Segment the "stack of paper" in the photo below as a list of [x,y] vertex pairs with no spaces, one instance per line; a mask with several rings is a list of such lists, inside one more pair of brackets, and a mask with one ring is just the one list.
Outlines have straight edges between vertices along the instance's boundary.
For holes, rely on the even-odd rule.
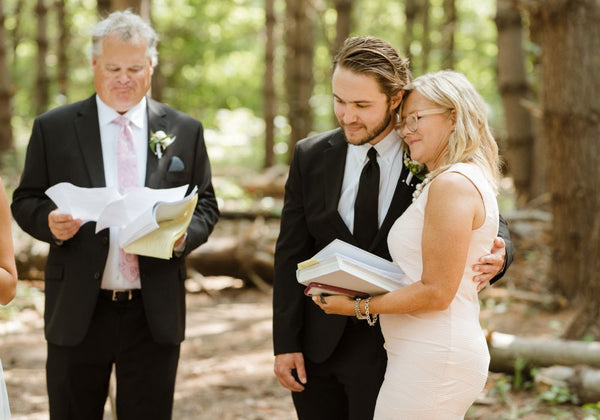
[[185,232],[192,218],[197,201],[197,186],[190,194],[185,195],[188,185],[167,189],[153,189],[144,187],[135,188],[122,195],[114,188],[82,188],[69,183],[59,183],[49,188],[46,193],[53,201],[61,212],[80,219],[85,223],[89,221],[96,222],[96,233],[108,227],[118,227],[118,243],[126,252],[159,258],[170,259],[172,255],[174,244]]
[[311,283],[317,283],[344,288],[373,295],[380,294],[401,288],[411,282],[398,265],[343,241],[335,239],[312,258],[298,264],[297,275],[298,282],[304,285]]
[[198,199],[195,189],[194,192],[183,199],[176,202],[163,202],[155,204],[153,208],[124,229],[121,233],[127,235],[125,241],[122,246],[126,252],[140,255],[153,256],[159,258],[168,259],[172,256],[175,242],[184,234],[192,218]]

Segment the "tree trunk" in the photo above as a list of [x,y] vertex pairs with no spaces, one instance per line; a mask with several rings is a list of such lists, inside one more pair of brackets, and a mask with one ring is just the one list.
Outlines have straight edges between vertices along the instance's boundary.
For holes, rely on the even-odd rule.
[[442,32],[442,44],[441,42],[442,60],[441,65],[442,69],[454,69],[454,35],[456,27],[456,13],[455,0],[444,0],[443,4],[445,20]]
[[529,89],[526,76],[524,54],[522,46],[522,25],[520,12],[513,4],[513,0],[497,0],[497,8],[496,23],[498,30],[498,84],[502,99],[506,126],[507,144],[504,152],[510,173],[513,178],[517,195],[517,201],[521,206],[531,198],[531,184],[534,165],[545,161],[545,159],[533,160],[533,135],[530,111],[522,105],[529,100]]
[[0,127],[4,127],[0,132],[0,152],[13,148],[13,135],[11,122],[12,114],[12,98],[14,91],[9,75],[7,56],[6,39],[4,27],[5,16],[3,0],[0,0]]
[[274,122],[276,114],[276,96],[274,76],[275,50],[275,43],[274,36],[276,20],[274,4],[274,0],[265,0],[265,35],[266,39],[265,46],[265,68],[263,92],[264,97],[263,114],[265,125],[265,156],[264,167],[267,168],[275,164],[274,148],[275,136],[275,127]]
[[411,66],[415,64],[412,61],[411,47],[414,37],[414,26],[417,14],[418,9],[418,5],[416,0],[405,0],[405,7],[406,25],[404,38],[403,43],[404,55],[410,60]]
[[422,43],[423,47],[421,57],[422,55],[422,62],[421,66],[422,70],[422,74],[429,72],[429,63],[431,54],[430,21],[430,0],[423,0],[421,6],[421,10],[423,26],[423,39]]
[[66,14],[65,2],[61,0],[56,0],[55,4],[57,12],[58,28],[59,33],[58,38],[57,52],[58,60],[57,66],[58,66],[57,76],[58,88],[58,92],[62,97],[65,103],[69,102],[67,96],[68,90],[68,70],[69,66],[67,52],[70,37],[68,20]]
[[[354,0],[334,0],[334,6],[337,14],[335,39],[330,46],[330,54],[333,60],[333,58],[341,48],[346,39],[349,37],[353,26],[353,21],[352,17],[354,4]],[[339,123],[335,114],[332,114],[332,123],[335,128]]]
[[97,0],[97,5],[98,15],[101,19],[106,17],[112,10],[111,4],[111,0]]
[[541,66],[543,77],[542,93],[543,135],[548,144],[549,181],[554,225],[552,232],[553,255],[551,272],[554,286],[581,308],[580,314],[573,322],[573,326],[585,325],[589,327],[570,329],[569,339],[575,333],[580,336],[597,328],[600,303],[600,214],[600,166],[597,161],[600,154],[600,83],[598,59],[600,48],[600,2],[593,0],[568,1],[564,0],[520,0],[530,13],[531,32],[541,47],[542,53]]
[[[97,4],[99,17],[104,18],[109,14],[114,11],[124,10],[129,9],[133,12],[142,16],[145,20],[149,21],[149,17],[150,11],[149,7],[149,0],[98,0]],[[144,4],[146,1],[148,3]]]
[[314,84],[313,73],[314,37],[314,21],[312,3],[308,0],[286,0],[286,12],[285,35],[286,49],[285,72],[285,82],[289,109],[288,118],[291,129],[288,160],[290,162],[296,142],[307,136],[312,128],[313,118],[310,103]]
[[48,8],[46,5],[46,0],[38,0],[36,5],[35,12],[37,19],[37,35],[36,39],[38,48],[37,53],[37,69],[36,86],[34,90],[35,94],[35,110],[38,115],[44,112],[48,109],[49,101],[49,77],[47,71],[46,58],[48,54],[48,46],[49,44],[47,30],[47,16]]
[[[151,22],[151,0],[129,0],[129,3],[137,3],[137,7],[139,7],[139,14],[145,21],[150,22]],[[132,7],[136,7],[134,6],[129,6]]]
[[13,56],[12,64],[12,68],[15,72],[17,68],[17,56],[16,51],[21,39],[21,34],[20,30],[22,25],[20,25],[23,20],[22,16],[25,0],[17,0],[14,12],[15,18],[15,26],[8,33],[9,37],[12,41],[12,58]]
[[344,42],[348,37],[353,26],[352,14],[353,12],[354,0],[334,0],[334,4],[337,15],[336,26],[336,37],[331,50],[332,57],[336,54],[342,46]]

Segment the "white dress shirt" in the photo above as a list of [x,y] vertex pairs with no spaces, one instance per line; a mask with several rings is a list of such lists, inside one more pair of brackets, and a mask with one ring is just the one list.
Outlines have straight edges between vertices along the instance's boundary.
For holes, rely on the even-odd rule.
[[367,153],[371,147],[375,147],[377,154],[377,159],[380,169],[380,181],[378,207],[378,224],[380,228],[387,213],[403,168],[403,152],[401,146],[401,140],[396,131],[392,130],[388,135],[374,146],[368,143],[360,146],[348,145],[341,195],[338,204],[338,211],[350,231],[353,232],[354,222],[354,207],[358,190],[360,176],[363,168],[368,162]]
[[[107,187],[118,187],[117,143],[120,127],[111,122],[120,115],[106,104],[96,95],[97,104],[105,179]],[[136,155],[139,186],[144,186],[146,173],[146,165],[148,149],[148,122],[146,100],[145,96],[140,102],[123,115],[131,121],[130,127],[133,134],[133,139]],[[124,278],[120,273],[118,267],[119,258],[118,227],[111,227],[109,251],[100,288],[117,290],[141,288],[141,283],[139,278],[132,282]]]

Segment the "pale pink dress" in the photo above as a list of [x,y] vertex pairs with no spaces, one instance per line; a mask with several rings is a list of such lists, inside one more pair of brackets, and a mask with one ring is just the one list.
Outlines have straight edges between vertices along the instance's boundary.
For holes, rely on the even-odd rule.
[[[471,268],[478,258],[490,252],[494,238],[497,236],[499,215],[495,193],[480,168],[474,164],[454,164],[448,171],[458,172],[469,178],[478,189],[484,201],[486,216],[483,225],[473,232],[464,273],[454,300],[446,310],[415,315],[399,314],[381,316],[380,320],[388,356],[388,363],[384,382],[378,397],[374,419],[379,420],[391,419],[406,420],[438,420],[461,419],[484,387],[488,375],[489,354],[485,338],[479,323],[479,305],[475,282],[471,281],[474,274]],[[425,186],[422,193],[395,223],[389,233],[388,242],[391,256],[414,282],[420,280],[422,272],[421,240],[424,220],[424,213],[430,185],[435,182],[435,178],[430,184]]]

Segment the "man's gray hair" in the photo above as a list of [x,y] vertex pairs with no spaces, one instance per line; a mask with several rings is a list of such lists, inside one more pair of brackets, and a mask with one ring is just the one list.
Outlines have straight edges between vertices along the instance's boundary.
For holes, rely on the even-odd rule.
[[135,44],[146,42],[146,57],[150,59],[154,68],[158,62],[158,55],[157,50],[158,36],[152,27],[138,15],[127,10],[113,12],[107,17],[96,24],[92,31],[92,36],[91,57],[94,58],[102,55],[102,42],[105,37],[111,35],[116,35],[123,41],[128,43]]

